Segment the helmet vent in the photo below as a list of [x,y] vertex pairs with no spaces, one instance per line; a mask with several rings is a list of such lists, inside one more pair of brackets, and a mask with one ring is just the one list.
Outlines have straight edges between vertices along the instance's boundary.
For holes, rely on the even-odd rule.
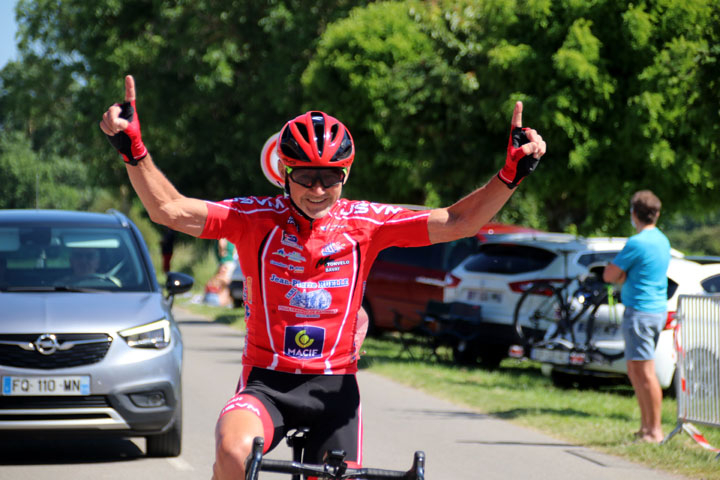
[[288,166],[299,166],[304,163],[311,167],[350,167],[354,158],[354,147],[352,138],[346,127],[336,119],[320,111],[310,111],[286,123],[281,131],[278,144],[278,154],[283,162]]

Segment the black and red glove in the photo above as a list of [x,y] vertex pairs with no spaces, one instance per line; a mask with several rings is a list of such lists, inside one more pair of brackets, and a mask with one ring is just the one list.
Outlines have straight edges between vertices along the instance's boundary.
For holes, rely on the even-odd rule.
[[132,101],[116,105],[122,108],[119,117],[128,121],[129,125],[125,130],[114,135],[106,135],[109,141],[122,156],[125,162],[134,166],[149,153],[142,140],[139,119],[135,107],[135,100]]
[[534,171],[540,159],[536,158],[532,155],[527,155],[523,152],[522,145],[530,142],[525,133],[530,128],[513,127],[510,136],[508,144],[506,162],[504,166],[497,174],[498,178],[506,184],[511,189],[515,188],[522,180],[525,177]]

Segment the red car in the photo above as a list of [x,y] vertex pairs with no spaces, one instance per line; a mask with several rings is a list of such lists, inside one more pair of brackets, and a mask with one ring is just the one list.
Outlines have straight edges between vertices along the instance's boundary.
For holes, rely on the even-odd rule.
[[473,237],[461,239],[453,242],[440,243],[424,247],[409,248],[391,247],[380,252],[372,268],[367,281],[363,305],[369,316],[369,333],[373,334],[380,330],[394,330],[395,311],[402,315],[402,325],[407,328],[421,322],[421,314],[430,300],[443,301],[443,288],[456,281],[448,273],[469,255],[477,251],[478,245],[494,235],[509,233],[532,232],[537,231],[526,227],[496,223],[488,223]]

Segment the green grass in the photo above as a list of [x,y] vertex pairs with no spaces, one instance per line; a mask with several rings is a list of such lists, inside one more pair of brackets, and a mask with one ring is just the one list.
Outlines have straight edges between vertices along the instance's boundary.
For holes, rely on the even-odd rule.
[[[712,452],[703,449],[683,433],[678,434],[665,445],[632,444],[632,433],[639,428],[639,410],[631,387],[627,385],[608,385],[591,388],[557,389],[549,379],[541,374],[538,363],[508,359],[504,360],[498,369],[491,371],[480,368],[460,367],[449,362],[428,362],[412,360],[405,355],[399,356],[400,344],[393,335],[385,335],[378,338],[368,338],[362,347],[367,353],[361,358],[360,367],[480,412],[543,432],[555,438],[586,446],[655,468],[700,479],[720,480],[720,463]],[[218,308],[179,302],[181,306],[220,322],[242,328],[242,310]],[[677,402],[672,398],[664,398],[662,420],[666,435],[676,426]],[[713,446],[720,446],[720,429],[697,426]]]

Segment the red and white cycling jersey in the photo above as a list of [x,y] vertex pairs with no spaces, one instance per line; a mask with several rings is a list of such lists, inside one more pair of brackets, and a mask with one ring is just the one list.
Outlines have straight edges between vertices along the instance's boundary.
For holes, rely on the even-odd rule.
[[287,197],[242,197],[220,202],[208,202],[208,216],[201,238],[226,238],[236,246],[242,270],[245,276],[246,342],[242,365],[292,373],[315,374],[344,374],[357,372],[356,315],[361,305],[366,277],[379,251],[390,246],[424,246],[430,244],[427,226],[429,211],[412,211],[398,206],[340,199],[323,218],[310,221],[296,211]]

